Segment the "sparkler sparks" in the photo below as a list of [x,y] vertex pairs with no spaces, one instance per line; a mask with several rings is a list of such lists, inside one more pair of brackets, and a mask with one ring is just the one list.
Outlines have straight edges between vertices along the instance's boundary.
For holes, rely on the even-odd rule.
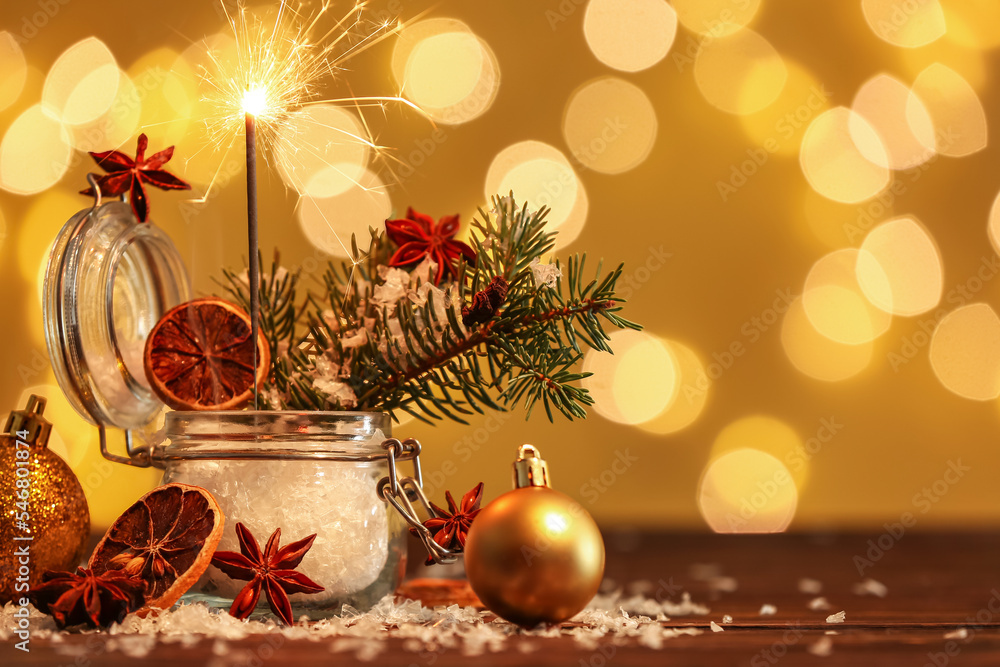
[[[396,101],[417,108],[402,98],[354,97],[318,101],[320,80],[328,76],[334,77],[343,62],[394,33],[387,21],[367,31],[363,29],[362,13],[366,3],[357,1],[347,13],[323,33],[318,27],[331,6],[331,0],[324,0],[319,10],[306,20],[299,9],[292,9],[287,0],[280,0],[273,22],[269,23],[252,14],[241,3],[234,15],[222,4],[236,41],[235,54],[227,58],[214,51],[208,53],[211,66],[201,73],[211,91],[206,100],[214,111],[207,121],[211,142],[229,152],[241,132],[245,130],[247,175],[247,203],[250,299],[251,339],[256,342],[259,328],[259,267],[256,175],[258,143],[265,157],[270,153],[287,173],[293,173],[297,155],[312,153],[325,168],[350,180],[353,185],[361,187],[360,183],[327,158],[327,146],[312,146],[298,135],[306,105],[327,102],[333,104],[361,106]],[[337,143],[357,143],[377,153],[380,149],[367,135],[338,128],[329,128],[341,133]],[[343,248],[347,247],[327,220],[328,225]],[[255,375],[254,390],[254,408],[257,404],[258,389]],[[218,171],[205,194],[207,198],[218,175]]]
[[[200,72],[207,91],[204,100],[211,111],[206,121],[210,145],[227,153],[237,142],[244,130],[246,113],[254,117],[258,144],[264,159],[272,161],[286,173],[293,171],[302,154],[322,162],[325,148],[298,141],[310,119],[303,111],[311,105],[327,104],[358,109],[398,102],[423,114],[413,103],[399,96],[384,96],[320,98],[326,82],[344,82],[343,66],[346,61],[396,33],[403,27],[401,22],[373,22],[365,18],[366,2],[356,2],[342,17],[330,19],[332,0],[324,0],[315,12],[307,16],[302,6],[293,7],[288,0],[281,0],[271,18],[258,17],[242,5],[231,11],[223,4],[235,41],[234,48],[209,51],[209,65]],[[368,133],[329,127],[340,134],[342,143],[365,146],[378,156],[387,150],[376,143]],[[333,170],[340,168],[335,162],[328,165]],[[209,192],[216,181],[213,177]]]

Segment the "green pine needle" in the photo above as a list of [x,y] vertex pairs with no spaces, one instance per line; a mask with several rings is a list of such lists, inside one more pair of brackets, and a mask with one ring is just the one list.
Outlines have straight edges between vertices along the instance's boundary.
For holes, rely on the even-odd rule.
[[[545,229],[546,208],[530,213],[526,204],[518,208],[512,196],[493,198],[494,212],[478,211],[470,244],[476,255],[475,264],[462,263],[450,293],[430,292],[423,306],[409,298],[418,287],[413,278],[407,295],[390,305],[374,299],[375,288],[386,283],[378,268],[386,269],[395,245],[382,233],[371,228],[367,253],[359,251],[357,239],[352,237],[353,261],[330,262],[321,276],[322,291],[298,295],[299,274],[282,270],[277,253],[260,286],[261,329],[269,342],[273,369],[260,394],[263,404],[281,410],[364,410],[407,413],[425,422],[446,418],[466,424],[465,417],[489,409],[509,410],[522,403],[529,416],[539,402],[551,421],[557,411],[569,419],[584,418],[593,398],[578,382],[589,374],[576,371],[586,348],[611,353],[605,326],[637,330],[642,327],[620,316],[624,301],[615,295],[616,284],[623,271],[622,265],[607,273],[586,273],[584,256],[572,256],[564,263],[554,262],[563,272],[552,287],[536,286],[531,266],[554,248],[555,233]],[[489,321],[465,328],[460,310],[497,275],[508,282],[507,298]],[[221,284],[240,307],[250,307],[246,278],[225,270]]]

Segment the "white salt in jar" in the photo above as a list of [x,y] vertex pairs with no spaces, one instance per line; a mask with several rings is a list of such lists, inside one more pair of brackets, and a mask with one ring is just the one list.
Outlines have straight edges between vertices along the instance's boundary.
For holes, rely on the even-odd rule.
[[[385,443],[390,433],[391,420],[385,413],[351,412],[212,411],[167,413],[165,424],[165,442],[152,448],[152,464],[165,467],[163,483],[179,482],[203,487],[213,494],[225,515],[225,527],[218,550],[240,551],[234,526],[242,522],[263,546],[275,529],[281,528],[281,546],[316,533],[315,542],[297,569],[324,587],[326,591],[310,595],[299,593],[290,596],[294,612],[317,617],[316,611],[340,612],[344,603],[365,610],[396,589],[405,570],[406,538],[404,519],[380,495],[378,483],[390,474]],[[197,599],[228,607],[246,582],[233,579],[211,566],[191,592],[200,595]]]

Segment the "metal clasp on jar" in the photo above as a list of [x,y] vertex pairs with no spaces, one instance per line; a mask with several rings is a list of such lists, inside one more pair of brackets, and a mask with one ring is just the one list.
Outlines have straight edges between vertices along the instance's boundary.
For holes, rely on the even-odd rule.
[[[413,506],[413,501],[418,501],[430,517],[438,516],[423,491],[422,486],[422,476],[419,457],[421,446],[417,440],[412,438],[401,441],[395,438],[390,438],[382,442],[382,447],[386,449],[389,471],[389,475],[379,480],[376,493],[397,510],[421,541],[431,558],[437,563],[453,563],[462,552],[448,549],[435,542],[428,528],[424,526]],[[414,467],[414,476],[399,478],[397,460],[412,459]]]

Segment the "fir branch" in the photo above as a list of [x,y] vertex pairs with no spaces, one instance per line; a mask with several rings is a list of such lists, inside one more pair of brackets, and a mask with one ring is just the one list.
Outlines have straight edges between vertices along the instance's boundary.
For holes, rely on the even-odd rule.
[[[623,265],[608,273],[586,273],[584,256],[571,256],[565,264],[539,266],[540,260],[554,248],[555,234],[545,228],[546,208],[531,213],[525,204],[518,208],[512,197],[494,198],[492,214],[480,209],[470,242],[476,260],[453,266],[454,282],[438,286],[430,282],[432,268],[424,264],[404,270],[388,266],[395,247],[389,237],[373,229],[365,252],[352,236],[352,261],[330,262],[321,278],[322,292],[307,294],[296,303],[297,275],[281,275],[276,262],[261,288],[262,330],[271,344],[274,370],[261,392],[272,407],[286,409],[343,409],[403,411],[424,421],[446,418],[464,422],[465,416],[488,409],[510,409],[523,402],[528,416],[540,402],[551,420],[556,411],[571,419],[584,417],[594,399],[578,383],[587,375],[576,370],[586,348],[611,352],[606,325],[637,330],[640,326],[620,316],[623,302],[615,290]],[[246,282],[227,271],[225,284],[238,303],[246,304]],[[554,281],[536,276],[536,270],[556,277]]]

